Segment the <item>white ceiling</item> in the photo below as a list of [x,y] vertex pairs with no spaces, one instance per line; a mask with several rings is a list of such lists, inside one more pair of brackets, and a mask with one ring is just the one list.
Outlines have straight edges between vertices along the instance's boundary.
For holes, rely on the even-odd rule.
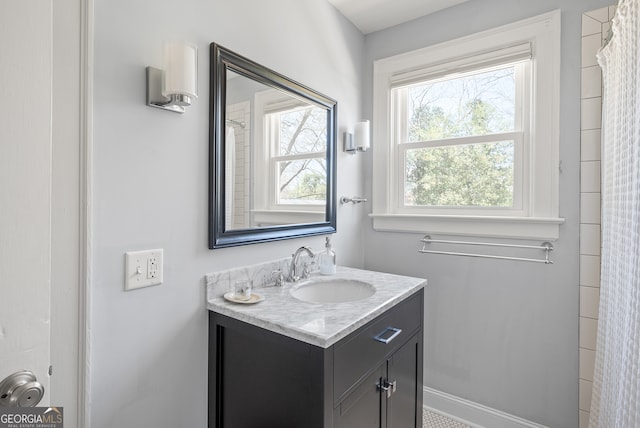
[[363,34],[367,34],[376,31],[409,21],[422,16],[468,1],[469,0],[327,0],[332,4],[360,30]]

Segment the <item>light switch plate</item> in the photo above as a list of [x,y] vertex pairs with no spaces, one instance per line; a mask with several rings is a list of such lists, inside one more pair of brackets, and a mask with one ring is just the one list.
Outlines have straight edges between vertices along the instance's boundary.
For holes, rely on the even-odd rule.
[[138,251],[125,253],[125,290],[131,290],[144,287],[161,284],[163,281],[163,249],[154,249],[152,250]]

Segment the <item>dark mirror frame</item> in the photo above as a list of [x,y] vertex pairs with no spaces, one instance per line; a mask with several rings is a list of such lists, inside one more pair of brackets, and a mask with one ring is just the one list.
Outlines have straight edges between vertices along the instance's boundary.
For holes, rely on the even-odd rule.
[[[336,144],[337,102],[330,98],[215,43],[210,44],[210,82],[209,173],[209,248],[213,249],[332,233],[336,233]],[[225,230],[225,172],[225,133],[227,69],[259,82],[327,109],[327,146],[326,150],[327,196],[325,215],[325,221],[312,223],[272,226],[250,229]]]

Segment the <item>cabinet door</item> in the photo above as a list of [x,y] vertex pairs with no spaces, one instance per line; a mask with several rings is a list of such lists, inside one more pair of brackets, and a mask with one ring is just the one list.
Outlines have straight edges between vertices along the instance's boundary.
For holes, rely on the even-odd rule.
[[383,380],[386,369],[385,364],[380,366],[343,400],[335,409],[334,422],[334,428],[381,428],[384,417],[383,413],[386,406],[382,400],[386,399],[380,392],[378,387]]
[[210,330],[209,403],[209,428],[323,428],[329,426],[332,407],[329,403],[326,418],[324,403],[331,400],[330,392],[325,392],[324,371],[325,350],[215,313],[211,318]]
[[387,428],[417,428],[422,426],[422,386],[421,377],[422,355],[420,335],[416,335],[394,353],[387,361],[387,378],[389,382],[395,382],[395,387],[387,399],[387,394],[382,394],[387,401]]

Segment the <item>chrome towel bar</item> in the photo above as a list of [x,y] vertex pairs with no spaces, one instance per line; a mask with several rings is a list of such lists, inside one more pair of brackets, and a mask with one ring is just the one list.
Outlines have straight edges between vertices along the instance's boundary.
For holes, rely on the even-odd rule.
[[355,196],[351,198],[344,196],[343,195],[340,199],[340,204],[350,203],[355,204],[364,203],[368,202],[366,198],[360,197]]
[[[554,264],[549,256],[554,247],[550,242],[544,242],[538,246],[514,244],[493,243],[483,242],[446,240],[432,239],[430,235],[426,235],[419,241],[423,243],[422,249],[418,250],[421,253],[464,256],[467,257],[475,257],[496,259],[534,262],[548,264]],[[483,254],[435,250],[428,250],[426,246],[432,243],[473,245],[519,249],[530,249],[541,250],[545,252],[545,259],[540,259],[506,256]]]
[[226,119],[226,123],[233,124],[231,125],[236,125],[244,129],[246,125],[245,124],[244,122],[231,119]]

